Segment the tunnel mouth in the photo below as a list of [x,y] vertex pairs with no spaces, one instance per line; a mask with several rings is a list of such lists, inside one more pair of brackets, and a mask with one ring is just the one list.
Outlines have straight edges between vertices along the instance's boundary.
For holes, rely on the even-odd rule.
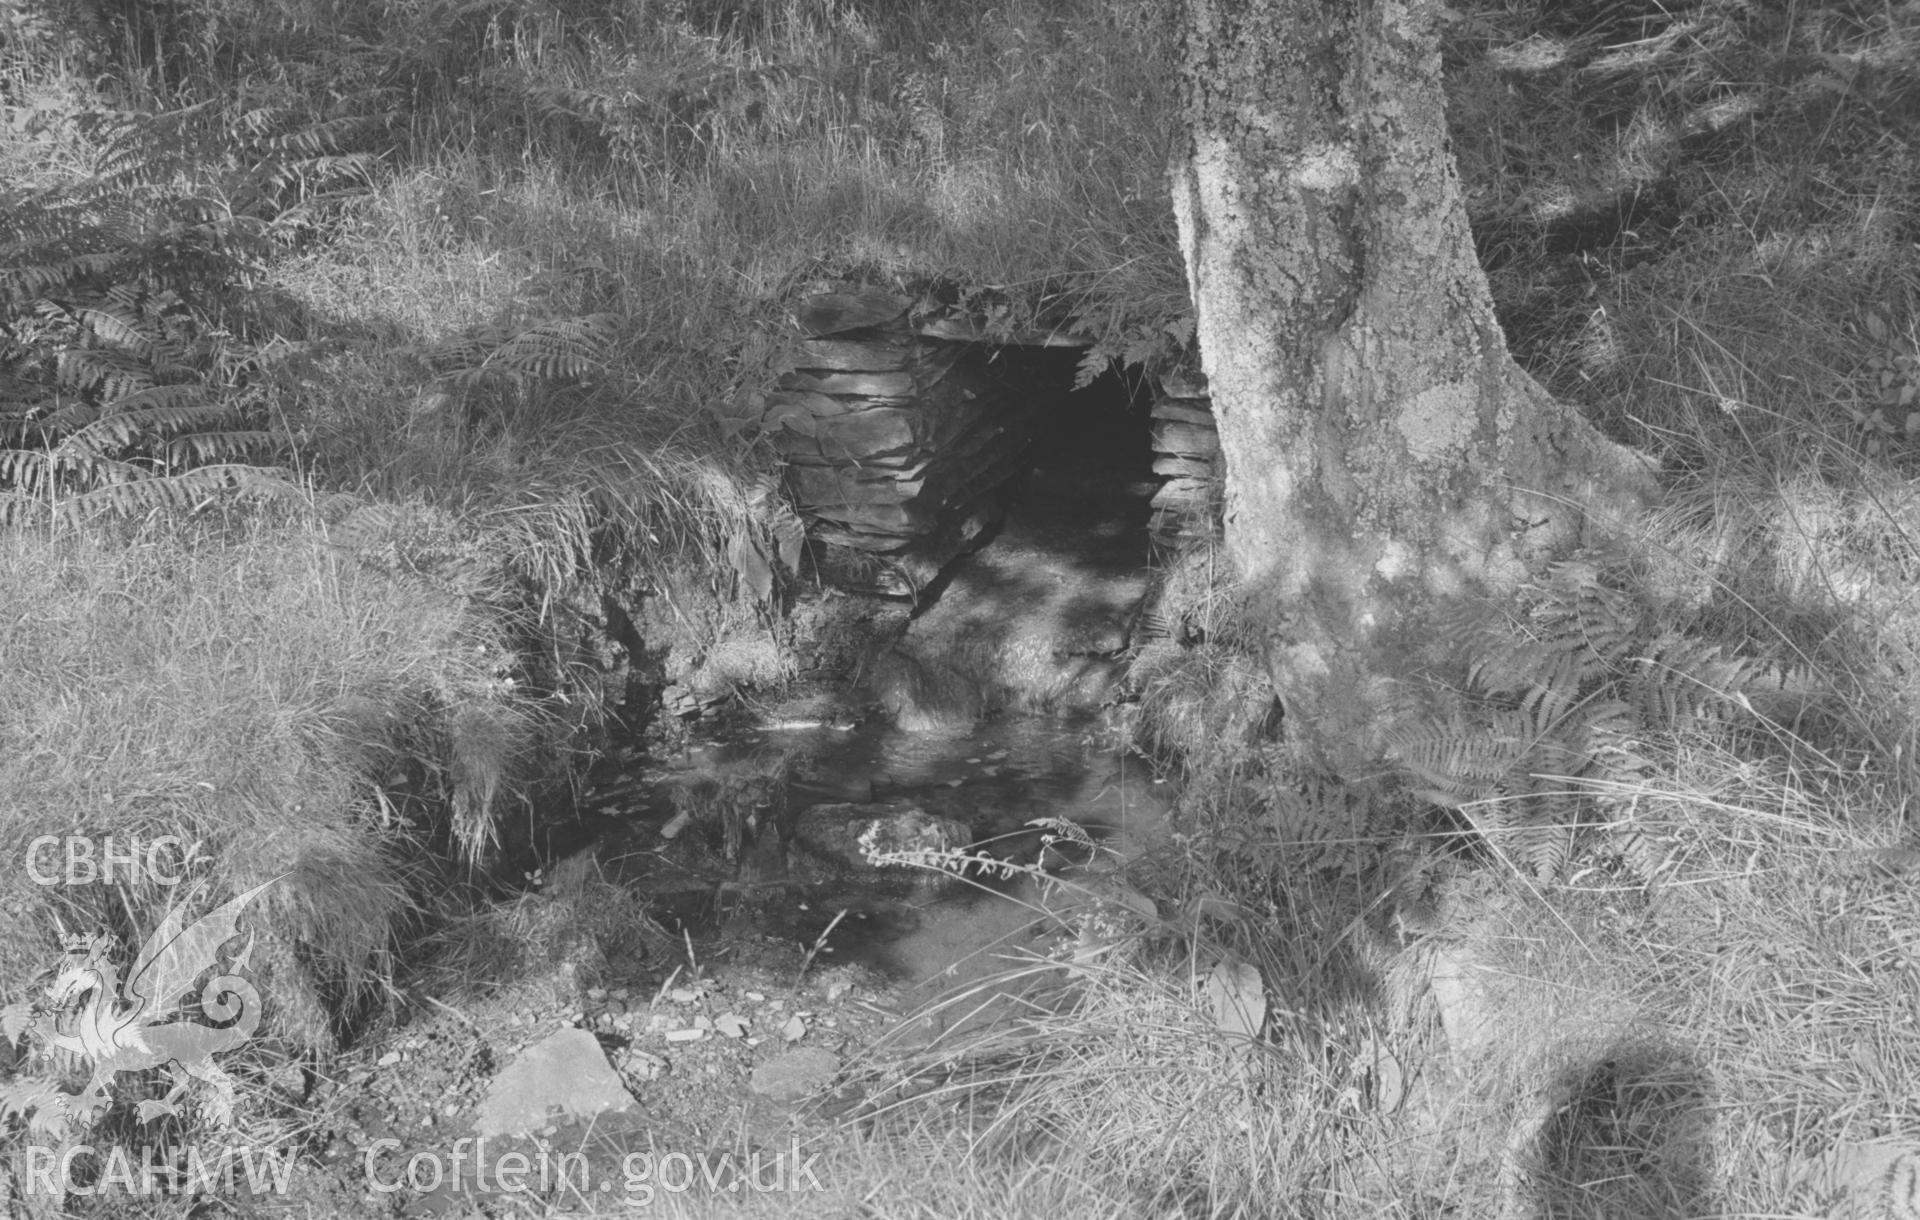
[[1095,712],[1123,697],[1130,637],[1151,589],[1153,496],[1152,395],[1139,379],[1109,368],[1075,391],[1079,362],[1074,352],[1006,353],[1000,374],[1026,395],[1021,462],[1001,490],[1004,511],[995,530],[950,564],[926,588],[903,635],[871,675],[875,699],[896,725],[909,731],[949,732],[1000,714],[1076,715]]
[[1039,390],[1026,469],[1013,483],[1011,502],[1044,501],[1068,516],[1103,515],[1125,509],[1131,524],[1144,532],[1147,520],[1147,503],[1161,482],[1152,470],[1151,413],[1152,394],[1145,377],[1114,364],[1077,390],[1072,385],[1081,362],[1076,352],[1041,352],[1026,357],[1036,369]]
[[1084,353],[1079,348],[1002,348],[992,354],[996,375],[1018,388],[1029,404],[1028,438],[1019,469],[1001,486],[994,525],[966,552],[948,563],[915,597],[916,614],[925,612],[945,595],[957,575],[1004,561],[1011,551],[1023,552],[1022,567],[1047,569],[1061,576],[1084,566],[1112,573],[1144,569],[1152,563],[1151,500],[1163,481],[1153,470],[1151,384],[1143,375],[1116,362],[1076,389]]
[[1004,513],[1040,514],[1050,530],[1084,523],[1098,536],[1135,535],[1154,544],[1204,537],[1218,506],[1218,445],[1204,383],[1189,353],[1130,368],[1062,326],[1005,333],[986,318],[955,310],[919,312],[899,293],[870,291],[819,293],[800,304],[794,316],[800,331],[771,390],[745,395],[742,418],[771,437],[791,504],[807,526],[808,553],[822,582],[842,590],[921,603],[955,562],[1005,538]]

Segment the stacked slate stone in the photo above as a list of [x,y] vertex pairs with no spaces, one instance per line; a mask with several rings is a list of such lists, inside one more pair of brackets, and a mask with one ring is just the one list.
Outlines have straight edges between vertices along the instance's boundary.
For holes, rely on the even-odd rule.
[[800,332],[789,371],[766,398],[766,418],[789,421],[774,431],[797,506],[807,521],[824,577],[847,589],[912,597],[996,523],[1002,508],[1001,489],[1019,471],[1031,437],[1033,404],[990,365],[991,348],[962,340],[953,319],[913,318],[910,298],[870,290],[816,295],[802,302],[794,316]]
[[1156,542],[1169,548],[1213,535],[1218,528],[1220,495],[1224,484],[1219,442],[1204,376],[1196,372],[1171,372],[1160,375],[1151,409],[1151,434],[1154,456],[1152,471],[1166,480],[1152,498],[1151,533]]

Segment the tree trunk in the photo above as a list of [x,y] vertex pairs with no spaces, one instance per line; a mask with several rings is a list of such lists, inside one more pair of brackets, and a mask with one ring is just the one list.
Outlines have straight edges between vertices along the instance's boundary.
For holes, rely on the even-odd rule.
[[1378,760],[1395,681],[1426,659],[1435,601],[1465,593],[1510,590],[1547,562],[1636,515],[1651,487],[1644,465],[1550,396],[1510,359],[1474,249],[1447,137],[1438,38],[1439,4],[1423,0],[1185,0],[1182,99],[1190,140],[1173,165],[1173,196],[1226,467],[1226,541],[1265,637],[1265,659],[1293,734],[1341,774],[1357,775]]

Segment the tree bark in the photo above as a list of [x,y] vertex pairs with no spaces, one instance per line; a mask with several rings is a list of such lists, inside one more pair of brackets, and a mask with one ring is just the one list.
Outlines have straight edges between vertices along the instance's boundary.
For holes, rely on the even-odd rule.
[[1645,464],[1546,393],[1510,359],[1475,252],[1447,138],[1437,25],[1442,7],[1427,0],[1185,0],[1181,99],[1190,140],[1172,165],[1175,208],[1226,467],[1226,542],[1264,637],[1265,659],[1293,734],[1336,770],[1353,776],[1377,761],[1398,677],[1424,663],[1435,602],[1466,593],[1510,590],[1549,561],[1635,516],[1651,489]]

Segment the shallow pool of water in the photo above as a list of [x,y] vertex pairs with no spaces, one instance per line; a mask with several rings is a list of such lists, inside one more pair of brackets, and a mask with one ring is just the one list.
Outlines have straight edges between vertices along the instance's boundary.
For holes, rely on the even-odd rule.
[[700,743],[673,759],[624,759],[608,765],[587,798],[605,826],[595,853],[609,874],[656,895],[662,914],[699,941],[749,934],[780,936],[820,950],[821,961],[858,962],[910,983],[977,973],[979,958],[1026,942],[1042,917],[1035,904],[1038,879],[1028,876],[947,881],[890,870],[890,875],[808,886],[785,883],[783,866],[736,870],[716,856],[703,863],[677,842],[670,851],[660,837],[678,818],[675,790],[702,780],[749,785],[770,774],[785,779],[789,820],[814,804],[882,802],[964,822],[984,852],[1025,862],[1041,857],[1040,831],[1028,825],[1037,818],[1062,818],[1088,828],[1104,858],[1124,861],[1153,841],[1164,825],[1172,788],[1120,747],[1098,716],[1014,717],[985,721],[967,732],[944,735],[902,732],[882,723],[847,729],[794,717]]

